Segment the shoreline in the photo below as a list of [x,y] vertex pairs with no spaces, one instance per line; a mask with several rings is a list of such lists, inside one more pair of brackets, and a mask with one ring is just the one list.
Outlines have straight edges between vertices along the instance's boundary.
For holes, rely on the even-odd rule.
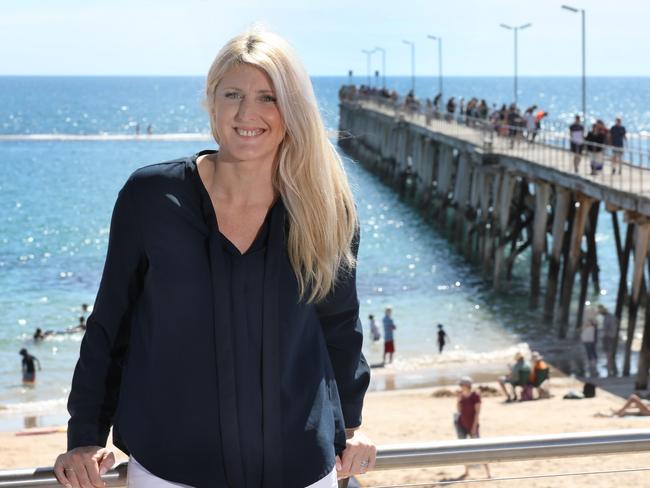
[[[438,355],[412,361],[396,357],[395,363],[386,365],[371,364],[371,376],[368,393],[376,393],[392,391],[406,391],[417,389],[456,387],[458,380],[463,376],[470,376],[476,384],[497,382],[499,378],[507,373],[508,364],[512,362],[515,350],[521,351],[529,362],[531,350],[538,350],[544,357],[551,370],[551,379],[558,380],[563,378],[594,382],[597,386],[623,398],[634,392],[634,376],[612,378],[600,377],[592,378],[573,375],[556,366],[558,362],[571,360],[582,362],[583,349],[580,343],[573,341],[560,345],[551,343],[549,348],[542,344],[537,344],[535,349],[525,341],[499,352],[498,356],[482,353],[475,353],[468,356],[458,355],[459,351],[449,350],[444,357]],[[56,401],[56,407],[30,410],[28,406],[14,410],[0,408],[0,433],[13,432],[34,428],[65,427],[69,418],[65,401]]]

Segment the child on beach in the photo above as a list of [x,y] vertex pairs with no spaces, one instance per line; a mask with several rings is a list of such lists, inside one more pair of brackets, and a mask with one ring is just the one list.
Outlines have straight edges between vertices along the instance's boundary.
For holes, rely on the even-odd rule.
[[28,351],[24,348],[19,351],[19,353],[22,357],[22,379],[24,384],[31,385],[35,384],[35,362],[38,366],[38,369],[41,370],[40,361],[34,356],[28,353]]

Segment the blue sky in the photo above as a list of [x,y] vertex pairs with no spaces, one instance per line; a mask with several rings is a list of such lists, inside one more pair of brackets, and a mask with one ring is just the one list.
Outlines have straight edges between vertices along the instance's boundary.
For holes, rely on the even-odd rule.
[[[518,26],[532,21],[532,27],[519,33],[519,75],[571,76],[580,74],[580,16],[561,9],[562,1],[544,0],[375,0],[371,1],[337,0],[264,1],[184,0],[0,0],[0,74],[89,75],[204,75],[219,47],[228,39],[254,22],[261,22],[285,37],[296,47],[311,75],[346,75],[349,68],[361,76],[366,74],[366,59],[361,50],[381,46],[387,50],[387,75],[410,75],[410,48],[401,41],[405,39],[416,43],[416,75],[437,75],[437,46],[426,34],[441,36],[443,40],[443,69],[446,75],[511,75],[513,68],[513,33],[499,27],[500,22]],[[570,5],[587,10],[587,75],[650,75],[650,27],[650,0],[566,0]],[[381,57],[377,53],[373,58],[373,69],[381,69]]]

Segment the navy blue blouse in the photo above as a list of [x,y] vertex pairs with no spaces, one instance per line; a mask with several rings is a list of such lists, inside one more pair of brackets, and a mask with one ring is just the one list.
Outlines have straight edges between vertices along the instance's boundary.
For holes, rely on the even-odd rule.
[[198,174],[196,159],[202,152],[192,157],[146,167],[134,172],[121,191],[113,213],[107,258],[98,294],[83,341],[68,403],[69,412],[68,449],[88,445],[104,445],[112,425],[115,444],[127,453],[132,453],[145,468],[164,479],[197,487],[270,488],[302,488],[325,476],[334,466],[334,457],[345,448],[344,428],[360,426],[363,400],[369,379],[369,368],[361,352],[362,336],[354,271],[341,272],[333,292],[317,305],[298,300],[298,285],[288,258],[286,244],[286,211],[280,199],[274,204],[251,248],[242,254],[219,232],[212,204]]

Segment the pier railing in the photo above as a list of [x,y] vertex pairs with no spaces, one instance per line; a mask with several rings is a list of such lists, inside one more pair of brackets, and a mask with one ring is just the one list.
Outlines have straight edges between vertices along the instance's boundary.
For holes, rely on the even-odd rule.
[[[451,441],[387,445],[378,447],[376,470],[387,470],[470,464],[488,464],[505,462],[602,455],[621,455],[635,453],[650,452],[650,429],[630,429],[626,430],[492,438]],[[52,468],[25,469],[0,471],[0,488],[19,487],[47,488],[60,486],[56,481]],[[650,471],[650,465],[616,470],[595,470],[567,473],[537,473],[523,477],[495,478],[492,481],[567,476],[578,476],[629,472]],[[128,463],[124,462],[102,477],[108,487],[125,487]]]
[[529,130],[525,127],[509,125],[500,121],[431,111],[425,112],[420,106],[409,106],[381,96],[358,94],[345,100],[359,103],[364,107],[382,112],[399,120],[419,125],[430,130],[474,144],[485,152],[520,158],[565,172],[577,174],[616,189],[636,193],[650,193],[650,143],[633,146],[629,144],[622,148],[585,141],[582,145],[581,152],[577,154],[571,150],[571,142],[567,127],[563,132],[538,128]]

